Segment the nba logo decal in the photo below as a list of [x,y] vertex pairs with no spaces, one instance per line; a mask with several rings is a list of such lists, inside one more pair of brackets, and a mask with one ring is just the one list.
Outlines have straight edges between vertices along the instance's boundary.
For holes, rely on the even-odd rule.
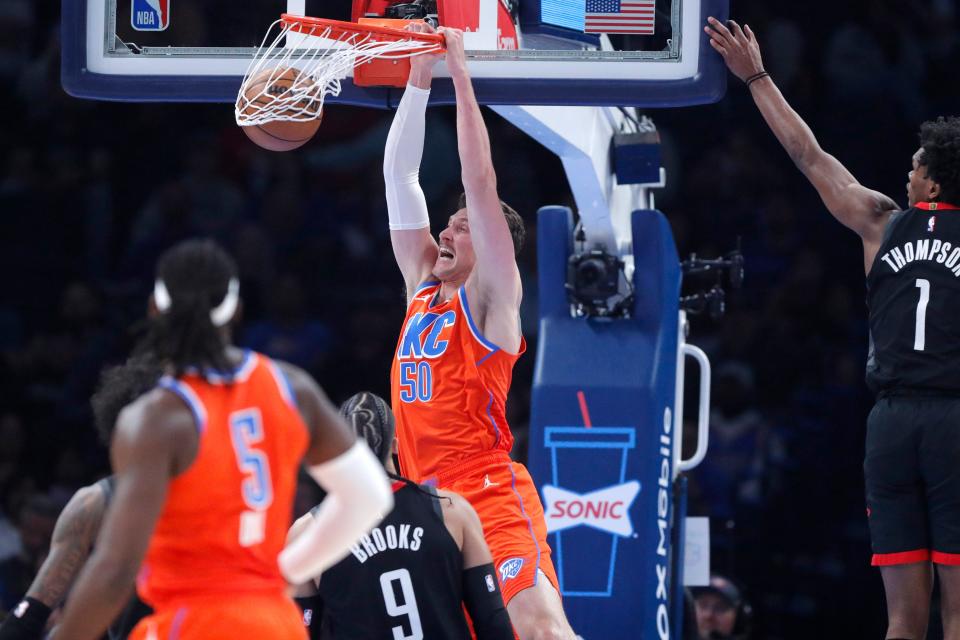
[[928,233],[931,233],[935,231],[936,216],[931,216],[928,221]]
[[131,24],[134,29],[140,31],[165,31],[169,25],[170,13],[170,0],[132,0],[131,15]]
[[485,577],[486,585],[488,592],[493,593],[496,589],[492,574],[486,574]]

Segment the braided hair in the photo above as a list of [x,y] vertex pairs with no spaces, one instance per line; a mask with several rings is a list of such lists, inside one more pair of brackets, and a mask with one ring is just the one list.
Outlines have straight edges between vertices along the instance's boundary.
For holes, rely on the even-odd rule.
[[180,376],[189,368],[210,369],[226,372],[231,368],[225,351],[228,345],[226,337],[212,317],[212,312],[225,302],[229,292],[235,293],[238,269],[232,258],[217,244],[211,240],[192,239],[181,242],[164,253],[159,259],[156,270],[155,303],[160,313],[150,319],[148,331],[135,350],[137,357],[156,361],[172,368],[174,376]]
[[363,439],[381,462],[385,463],[390,457],[395,433],[395,425],[393,413],[387,402],[379,396],[370,392],[365,391],[354,394],[341,405],[339,410],[341,415],[347,422],[359,438]]

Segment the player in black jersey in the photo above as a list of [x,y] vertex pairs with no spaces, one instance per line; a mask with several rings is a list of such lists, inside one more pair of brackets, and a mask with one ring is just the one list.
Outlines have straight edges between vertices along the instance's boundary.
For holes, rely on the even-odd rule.
[[763,68],[759,47],[752,31],[731,21],[726,25],[710,17],[707,29],[713,48],[722,55],[731,71],[746,83],[764,119],[793,160],[817,190],[830,213],[862,238],[867,285],[871,346],[866,382],[879,397],[867,423],[865,476],[874,565],[880,567],[886,593],[889,620],[887,638],[921,639],[926,634],[934,572],[939,576],[944,637],[960,640],[960,208],[960,118],[942,118],[920,126],[920,149],[914,154],[907,188],[908,208],[902,212],[891,198],[862,186],[838,160],[823,150],[804,121],[791,108]]
[[[471,636],[463,611],[469,612],[478,640],[512,640],[514,636],[478,516],[467,501],[455,493],[422,487],[398,476],[392,457],[394,449],[394,418],[389,406],[383,399],[369,392],[356,393],[341,408],[341,413],[380,458],[394,482],[395,507],[383,521],[361,538],[344,559],[323,573],[317,584],[301,587],[299,599],[312,640],[414,638],[445,640],[469,640]],[[288,543],[312,516],[307,514],[293,524]]]
[[[45,627],[52,613],[64,600],[81,569],[90,555],[113,492],[115,478],[111,476],[77,491],[57,519],[48,555],[23,599],[0,626],[0,640],[38,640],[44,637]],[[143,393],[155,386],[161,374],[160,368],[154,363],[139,359],[108,369],[103,373],[98,390],[92,400],[96,424],[102,441],[108,446],[120,410]],[[141,618],[151,613],[151,609],[135,596],[108,630],[109,640],[124,640]]]

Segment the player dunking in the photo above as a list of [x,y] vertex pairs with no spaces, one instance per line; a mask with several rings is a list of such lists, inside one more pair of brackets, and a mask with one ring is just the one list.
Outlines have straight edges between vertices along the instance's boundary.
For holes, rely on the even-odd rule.
[[[359,443],[309,375],[294,367],[230,346],[230,324],[239,307],[237,266],[216,244],[206,241],[185,241],[160,258],[151,306],[151,328],[139,349],[140,356],[155,359],[167,372],[156,388],[125,407],[118,420],[110,452],[118,483],[94,551],[69,599],[58,637],[80,640],[98,638],[126,600],[136,576],[138,592],[156,611],[137,626],[131,638],[223,639],[236,637],[302,639],[306,636],[296,605],[285,594],[286,583],[299,584],[339,560],[356,538],[390,508],[393,498],[383,469],[365,444]],[[330,494],[301,538],[283,550],[301,458],[306,460],[309,472]]]
[[879,397],[868,419],[864,469],[874,564],[880,568],[886,594],[889,624],[886,638],[918,640],[926,636],[935,564],[939,575],[944,638],[960,640],[960,118],[940,119],[920,126],[920,149],[914,154],[907,188],[908,208],[902,212],[892,199],[862,186],[838,160],[821,149],[810,129],[788,104],[763,68],[759,47],[751,30],[730,20],[729,27],[712,18],[706,33],[733,73],[746,82],[763,117],[795,163],[816,188],[828,210],[863,240],[871,346],[866,382]]
[[[376,640],[393,637],[469,640],[471,636],[463,611],[469,614],[476,640],[513,640],[513,632],[495,577],[495,572],[479,519],[469,503],[456,494],[421,487],[397,475],[391,455],[395,451],[394,418],[389,405],[377,395],[364,391],[349,398],[340,410],[359,438],[364,439],[394,479],[395,508],[372,530],[366,533],[343,560],[325,571],[317,583],[302,586],[299,596],[318,595],[299,598],[312,638],[320,640]],[[289,535],[293,539],[312,517],[309,513],[296,522]]]
[[[397,421],[401,473],[415,481],[431,483],[462,495],[472,504],[482,522],[514,629],[521,638],[573,638],[563,611],[547,543],[543,509],[528,471],[508,458],[513,439],[505,418],[505,403],[514,364],[525,348],[519,321],[521,282],[516,260],[524,235],[522,218],[499,200],[486,130],[466,65],[462,32],[446,28],[446,63],[456,91],[458,144],[464,192],[461,204],[436,241],[430,234],[428,211],[417,179],[424,140],[425,111],[436,57],[414,56],[408,84],[392,124],[385,150],[384,175],[393,250],[407,288],[408,308],[392,368],[392,405]],[[416,30],[430,30],[424,25],[412,25]]]

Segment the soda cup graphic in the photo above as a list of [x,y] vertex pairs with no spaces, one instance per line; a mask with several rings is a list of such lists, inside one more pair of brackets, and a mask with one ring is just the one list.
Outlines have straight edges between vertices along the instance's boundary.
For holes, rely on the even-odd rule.
[[546,426],[544,446],[550,451],[552,484],[542,486],[547,528],[551,535],[561,593],[565,596],[596,597],[612,597],[618,544],[622,538],[633,537],[633,530],[629,510],[641,487],[639,481],[626,479],[628,452],[635,447],[635,427],[590,427]]

